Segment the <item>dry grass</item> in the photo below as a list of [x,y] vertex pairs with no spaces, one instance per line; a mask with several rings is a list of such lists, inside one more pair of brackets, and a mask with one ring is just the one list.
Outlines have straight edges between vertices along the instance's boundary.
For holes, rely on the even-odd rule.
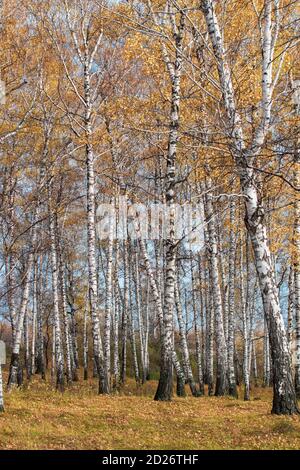
[[198,398],[176,398],[170,403],[153,402],[153,394],[156,386],[156,382],[150,382],[138,389],[131,380],[121,394],[112,396],[97,396],[96,391],[96,383],[92,381],[75,384],[63,394],[53,391],[50,386],[36,379],[30,385],[5,396],[6,402],[6,412],[0,415],[0,449],[177,449],[300,449],[300,417],[280,417],[271,415],[271,390],[256,389],[253,393],[253,400],[249,402],[227,398],[206,397]]

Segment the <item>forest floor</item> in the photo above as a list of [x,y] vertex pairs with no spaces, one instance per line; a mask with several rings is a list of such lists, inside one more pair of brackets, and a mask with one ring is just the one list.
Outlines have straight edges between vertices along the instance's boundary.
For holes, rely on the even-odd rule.
[[133,381],[129,380],[123,391],[117,395],[107,396],[97,396],[97,385],[95,380],[75,383],[63,394],[54,391],[50,386],[35,378],[29,385],[5,395],[5,413],[0,413],[0,449],[156,449],[197,449],[300,449],[300,417],[271,416],[272,389],[253,388],[251,402],[246,402],[225,397],[176,398],[171,402],[154,402],[153,397],[157,383],[153,380],[138,388]]

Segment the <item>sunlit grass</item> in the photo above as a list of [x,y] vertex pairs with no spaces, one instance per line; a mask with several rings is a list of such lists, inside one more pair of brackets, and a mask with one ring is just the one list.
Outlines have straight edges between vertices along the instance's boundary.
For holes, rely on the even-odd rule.
[[153,380],[138,388],[133,381],[129,380],[123,390],[112,396],[97,396],[97,383],[93,380],[74,384],[64,394],[54,391],[50,384],[45,384],[36,377],[32,383],[5,396],[6,412],[0,415],[0,449],[7,449],[300,449],[300,418],[270,415],[271,407],[272,391],[264,389],[253,389],[251,402],[246,402],[225,397],[176,398],[170,403],[153,402],[153,395],[157,384]]

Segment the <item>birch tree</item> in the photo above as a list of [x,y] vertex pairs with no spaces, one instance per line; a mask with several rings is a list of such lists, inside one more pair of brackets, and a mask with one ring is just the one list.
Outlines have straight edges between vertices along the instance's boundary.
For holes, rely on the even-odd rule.
[[223,101],[228,123],[226,131],[230,140],[231,150],[239,176],[242,191],[244,195],[245,209],[245,223],[251,239],[257,273],[261,290],[265,316],[269,330],[274,376],[273,380],[274,390],[273,407],[272,412],[278,414],[292,414],[298,411],[292,376],[290,357],[284,325],[280,310],[278,292],[270,252],[264,220],[264,213],[263,202],[258,187],[258,175],[254,168],[257,164],[257,158],[263,146],[270,127],[274,90],[279,77],[282,60],[274,71],[274,58],[281,18],[279,1],[266,0],[263,7],[260,25],[262,61],[261,74],[261,81],[262,99],[260,108],[262,117],[254,133],[252,141],[247,146],[242,125],[242,119],[236,106],[236,99],[232,76],[226,57],[226,51],[223,37],[215,10],[215,2],[211,0],[202,0],[200,6],[205,19],[212,49],[216,62],[222,94]]

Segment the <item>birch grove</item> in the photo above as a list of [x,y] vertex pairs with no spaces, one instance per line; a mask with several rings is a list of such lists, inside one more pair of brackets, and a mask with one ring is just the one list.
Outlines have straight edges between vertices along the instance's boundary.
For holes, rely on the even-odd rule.
[[62,393],[76,382],[98,380],[98,394],[117,395],[133,380],[138,390],[155,380],[156,401],[169,401],[177,396],[223,396],[251,400],[253,387],[273,387],[272,414],[299,414],[300,380],[300,203],[299,132],[300,82],[296,48],[299,34],[294,4],[284,0],[221,1],[207,0],[185,2],[169,0],[115,2],[90,0],[33,2],[15,0],[2,6],[1,36],[5,39],[0,53],[1,83],[5,84],[5,97],[0,104],[0,238],[0,339],[6,340],[9,364],[0,375],[0,411],[4,411],[2,384],[7,383],[4,393],[40,377]]

